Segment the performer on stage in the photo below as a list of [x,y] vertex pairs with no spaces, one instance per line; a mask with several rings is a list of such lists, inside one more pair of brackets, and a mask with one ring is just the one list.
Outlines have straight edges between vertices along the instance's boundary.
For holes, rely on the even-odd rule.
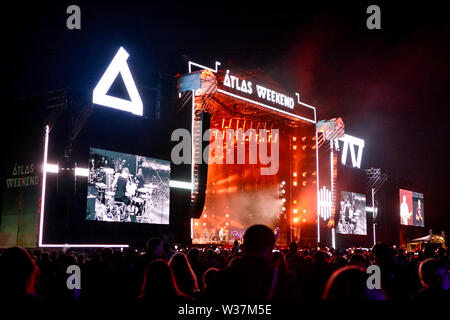
[[412,214],[413,213],[409,211],[408,205],[406,202],[406,195],[403,195],[403,201],[400,206],[400,215],[402,220],[402,224],[407,225],[409,225],[409,220]]
[[422,210],[421,201],[422,200],[418,199],[416,213],[415,217],[416,219],[416,224],[420,226],[423,226],[423,221]]

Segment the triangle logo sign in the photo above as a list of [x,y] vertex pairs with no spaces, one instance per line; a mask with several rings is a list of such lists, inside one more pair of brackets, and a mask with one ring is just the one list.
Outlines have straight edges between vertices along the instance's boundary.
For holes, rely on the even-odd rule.
[[[120,47],[118,51],[93,91],[93,103],[104,106],[129,112],[141,116],[143,115],[143,104],[132,76],[127,61],[129,55],[123,47]],[[129,96],[130,100],[123,99],[107,95],[107,92],[120,72]]]

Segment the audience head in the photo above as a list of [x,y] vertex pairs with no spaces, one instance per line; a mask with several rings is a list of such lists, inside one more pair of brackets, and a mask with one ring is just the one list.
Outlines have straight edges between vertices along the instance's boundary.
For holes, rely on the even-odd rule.
[[140,298],[150,298],[156,300],[161,300],[173,298],[179,294],[179,290],[178,290],[172,270],[166,261],[162,259],[156,259],[151,262],[145,272]]
[[359,253],[358,253],[351,255],[351,256],[349,260],[349,265],[356,266],[364,269],[367,268],[367,263],[366,259],[363,254]]
[[435,247],[431,244],[425,244],[423,248],[423,252],[424,256],[425,259],[432,258],[434,257],[435,253]]
[[187,295],[191,295],[198,290],[197,278],[191,267],[191,266],[185,254],[180,252],[172,256],[169,262],[169,266],[171,267],[179,290],[183,293]]
[[391,252],[388,246],[384,243],[378,243],[373,246],[372,251],[372,252],[375,257],[376,264],[381,265],[390,262],[391,258]]
[[146,246],[147,252],[150,253],[156,257],[161,257],[163,254],[163,250],[162,241],[161,239],[157,237],[153,237],[148,240]]
[[327,258],[325,252],[318,250],[319,251],[315,251],[313,255],[314,262],[317,264],[323,264],[327,263]]
[[194,263],[196,263],[200,255],[200,251],[196,248],[191,248],[188,253],[188,259],[191,264]]
[[289,252],[293,254],[296,254],[298,250],[298,246],[297,242],[294,241],[290,243],[289,246]]
[[208,269],[204,272],[202,279],[203,283],[203,288],[205,289],[209,287],[214,279],[214,278],[219,270],[219,269],[213,267]]
[[273,231],[268,227],[264,225],[254,225],[247,229],[244,235],[244,241],[243,245],[245,254],[249,256],[258,256],[268,258],[272,255],[272,250],[275,243],[275,237]]
[[113,250],[110,248],[103,248],[100,253],[101,259],[104,263],[111,262],[112,260],[113,254]]
[[367,275],[364,269],[354,266],[347,266],[334,272],[328,281],[322,298],[325,300],[358,301],[365,300],[371,300],[366,283],[367,279]]
[[423,261],[419,266],[419,276],[422,286],[426,288],[440,288],[445,290],[449,290],[449,277],[447,269],[445,265],[438,260],[433,258],[430,258]]
[[1,295],[5,295],[5,297],[10,298],[18,299],[33,295],[35,291],[36,282],[39,271],[39,269],[31,255],[24,249],[20,247],[13,247],[5,250],[0,257],[0,271]]

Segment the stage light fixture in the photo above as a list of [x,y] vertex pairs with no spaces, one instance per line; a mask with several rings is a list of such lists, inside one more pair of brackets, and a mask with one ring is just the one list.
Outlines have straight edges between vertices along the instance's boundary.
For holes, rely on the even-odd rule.
[[297,204],[297,200],[293,200],[293,204]]
[[75,175],[77,176],[81,176],[88,177],[89,175],[89,169],[85,168],[77,168],[79,167],[75,168]]
[[52,164],[46,163],[44,166],[44,171],[47,173],[58,173],[59,171],[59,166],[56,164]]
[[297,145],[293,145],[293,150],[297,150]]
[[193,224],[196,226],[198,226],[198,221],[197,221]]
[[293,172],[293,177],[297,177],[297,172]]
[[229,218],[229,214],[226,214],[226,217]]
[[293,223],[298,223],[299,220],[298,217],[294,217],[293,219]]
[[205,223],[204,221],[203,226],[206,226],[206,222]]
[[297,186],[297,181],[293,181],[293,186]]
[[207,218],[207,214],[205,214],[204,213],[203,218]]
[[293,209],[293,213],[296,214],[298,213],[298,209]]
[[304,224],[306,221],[305,217],[302,221]]
[[305,209],[303,209],[303,213],[306,213],[308,211]]
[[294,141],[298,140],[296,139],[298,138],[294,136],[292,139]]

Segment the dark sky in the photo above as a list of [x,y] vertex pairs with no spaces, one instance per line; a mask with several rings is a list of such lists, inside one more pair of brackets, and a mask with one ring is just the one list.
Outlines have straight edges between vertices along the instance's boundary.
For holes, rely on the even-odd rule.
[[[304,101],[317,107],[319,120],[342,116],[348,133],[364,139],[366,144],[362,165],[383,168],[393,179],[397,179],[425,194],[427,223],[437,230],[444,225],[449,226],[450,207],[449,200],[448,117],[450,73],[450,14],[436,1],[428,1],[419,5],[409,1],[395,1],[395,3],[354,1],[334,1],[332,5],[319,0],[317,5],[305,2],[228,2],[140,2],[56,2],[15,3],[3,11],[2,32],[4,61],[2,70],[7,98],[18,98],[68,86],[81,90],[91,91],[119,46],[124,46],[132,56],[129,63],[138,86],[154,86],[151,74],[160,71],[170,74],[187,72],[184,56],[211,67],[216,59],[224,65],[248,69],[260,68],[286,88],[300,92]],[[66,7],[71,4],[79,4],[82,14],[82,30],[72,32],[66,28]],[[366,29],[366,9],[371,3],[381,6],[382,30]]]

